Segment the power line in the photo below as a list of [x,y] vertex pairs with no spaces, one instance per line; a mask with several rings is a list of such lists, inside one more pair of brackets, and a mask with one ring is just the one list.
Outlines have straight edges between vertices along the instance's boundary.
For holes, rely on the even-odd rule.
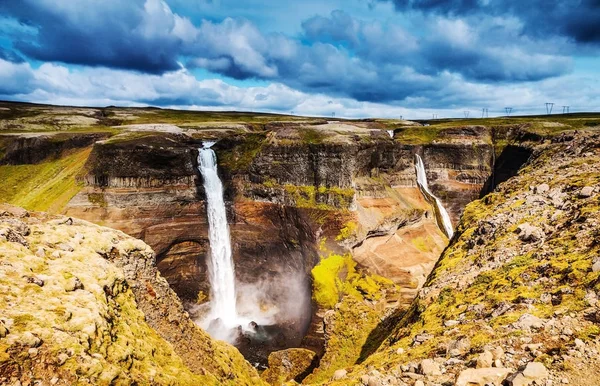
[[507,116],[510,116],[512,112],[513,108],[511,107],[505,107],[505,110],[507,114]]
[[464,114],[465,118],[469,118],[469,116],[470,112],[468,111],[464,111]]
[[566,114],[564,113],[569,114],[570,112],[570,106],[562,106],[563,108],[563,114]]
[[553,110],[554,103],[548,102],[546,103],[545,103],[547,115],[550,115],[552,112],[552,108]]
[[482,108],[482,117],[480,118],[487,118],[489,117],[489,113],[488,108]]

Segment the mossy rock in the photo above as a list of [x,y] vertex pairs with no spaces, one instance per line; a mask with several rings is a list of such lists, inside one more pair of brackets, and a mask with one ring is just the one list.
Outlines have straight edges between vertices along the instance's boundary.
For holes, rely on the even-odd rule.
[[293,380],[300,383],[313,369],[316,365],[317,361],[316,353],[310,350],[299,348],[291,348],[285,350],[277,351],[270,354],[268,358],[268,369],[263,372],[261,378],[270,384],[275,386]]

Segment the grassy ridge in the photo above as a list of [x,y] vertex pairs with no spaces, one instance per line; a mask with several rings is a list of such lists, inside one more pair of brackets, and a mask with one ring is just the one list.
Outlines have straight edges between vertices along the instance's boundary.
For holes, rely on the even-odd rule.
[[0,166],[0,202],[5,202],[23,207],[29,210],[44,211],[59,213],[63,210],[72,197],[78,193],[82,186],[76,182],[75,178],[81,171],[91,151],[91,147],[85,149],[72,152],[57,160],[50,160],[37,164],[15,165],[6,165]]

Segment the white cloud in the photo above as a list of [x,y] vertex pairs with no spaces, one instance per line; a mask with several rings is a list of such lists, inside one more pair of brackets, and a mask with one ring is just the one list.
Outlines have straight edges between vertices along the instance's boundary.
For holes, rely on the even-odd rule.
[[[441,117],[462,117],[465,110],[471,111],[472,116],[476,116],[482,107],[488,107],[491,115],[503,115],[505,106],[515,107],[515,113],[543,113],[543,102],[552,101],[559,105],[571,105],[571,111],[597,110],[600,100],[600,79],[573,75],[526,84],[488,85],[465,81],[462,77],[447,72],[440,75],[444,85],[443,89],[408,98],[402,105],[362,102],[349,98],[302,92],[279,83],[256,87],[237,87],[218,79],[198,80],[185,69],[160,75],[150,75],[121,70],[83,67],[72,69],[59,65],[46,63],[35,70],[28,63],[17,64],[0,59],[0,99],[7,98],[43,103],[102,106],[110,105],[135,106],[147,104],[186,109],[213,110],[244,110],[289,113],[304,115],[347,117],[400,117],[419,119],[430,118],[434,113]],[[412,76],[407,69],[403,76]]]

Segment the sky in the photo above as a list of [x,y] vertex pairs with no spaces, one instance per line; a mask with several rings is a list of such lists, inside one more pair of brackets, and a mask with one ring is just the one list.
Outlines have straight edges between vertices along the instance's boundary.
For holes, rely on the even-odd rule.
[[355,118],[382,117],[420,119],[436,117],[478,117],[486,107],[490,116],[505,115],[505,107],[513,107],[513,114],[545,114],[545,102],[554,102],[554,114],[569,105],[571,111],[600,111],[600,0],[307,0],[301,1],[273,0],[0,0],[0,99],[78,106],[152,106],[204,110],[241,110]]

